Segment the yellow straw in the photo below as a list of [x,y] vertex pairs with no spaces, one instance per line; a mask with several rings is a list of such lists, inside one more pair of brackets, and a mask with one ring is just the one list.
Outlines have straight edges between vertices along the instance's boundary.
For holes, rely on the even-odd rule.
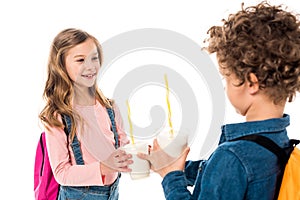
[[164,76],[166,88],[166,99],[168,110],[168,123],[169,121],[170,133],[172,137],[173,135],[173,129],[171,117],[171,108],[169,98],[169,88],[168,81],[166,73]]
[[128,116],[128,120],[130,129],[130,137],[133,145],[135,142],[134,143],[133,129],[131,118],[130,106],[128,100],[126,102],[128,110],[127,109],[128,113],[127,111]]

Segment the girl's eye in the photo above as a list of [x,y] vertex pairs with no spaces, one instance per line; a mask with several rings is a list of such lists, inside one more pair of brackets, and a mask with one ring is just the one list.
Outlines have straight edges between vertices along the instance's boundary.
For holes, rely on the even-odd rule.
[[96,61],[100,58],[97,56],[93,57],[92,58],[93,61]]
[[84,62],[84,59],[79,59],[75,61],[81,63]]

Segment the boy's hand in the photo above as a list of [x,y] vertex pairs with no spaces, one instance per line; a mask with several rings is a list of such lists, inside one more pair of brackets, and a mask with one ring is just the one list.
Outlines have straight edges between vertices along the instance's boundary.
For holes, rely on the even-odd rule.
[[156,138],[155,140],[154,138],[153,145],[153,150],[150,150],[150,154],[149,155],[141,153],[138,153],[137,156],[142,159],[147,160],[151,163],[151,169],[156,172],[162,177],[163,177],[167,174],[172,171],[184,170],[184,169],[186,158],[189,152],[189,147],[186,147],[180,156],[181,157],[175,158],[170,156],[165,152],[161,148],[158,143]]

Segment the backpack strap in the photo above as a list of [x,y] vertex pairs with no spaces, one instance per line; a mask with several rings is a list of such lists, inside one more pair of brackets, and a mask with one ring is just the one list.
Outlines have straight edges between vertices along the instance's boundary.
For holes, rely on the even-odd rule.
[[42,132],[41,136],[40,134],[40,139],[39,141],[42,153],[42,163],[40,168],[40,172],[39,175],[42,176],[43,174],[44,165],[45,157],[45,144],[44,146],[45,140],[45,132]]
[[290,146],[291,144],[294,148],[295,147],[299,144],[300,144],[300,140],[292,139],[290,139]]
[[110,119],[112,124],[112,130],[114,134],[115,144],[115,145],[116,150],[119,146],[119,140],[117,131],[116,126],[114,112],[115,111],[111,108],[106,108]]
[[267,149],[273,153],[278,157],[279,163],[281,166],[285,166],[289,158],[289,152],[286,152],[283,148],[279,147],[276,143],[267,137],[261,135],[251,134],[253,135],[249,135],[243,136],[233,140],[233,141],[240,140],[246,140],[254,142]]
[[276,155],[282,171],[276,183],[276,186],[274,200],[277,200],[279,193],[285,167],[287,163],[291,153],[296,145],[300,143],[300,141],[298,140],[293,139],[289,140],[290,146],[286,148],[282,148],[279,146],[273,141],[267,137],[260,135],[253,134],[251,135],[243,136],[235,139],[231,141],[244,140],[246,140],[254,142],[263,147],[267,149]]

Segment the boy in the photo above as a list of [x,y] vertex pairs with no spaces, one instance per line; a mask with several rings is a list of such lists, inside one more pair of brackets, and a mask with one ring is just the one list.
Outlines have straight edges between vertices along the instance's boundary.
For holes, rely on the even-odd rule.
[[[209,38],[205,41],[209,44],[205,49],[210,53],[216,53],[220,72],[226,81],[226,94],[237,112],[246,118],[246,123],[228,124],[222,126],[222,131],[218,147],[208,160],[194,161],[185,161],[190,148],[185,149],[181,157],[173,162],[165,163],[172,159],[164,152],[160,148],[156,140],[154,140],[153,150],[150,155],[140,154],[141,158],[149,160],[154,171],[160,174],[163,178],[162,184],[166,199],[174,200],[179,199],[232,199],[236,200],[243,199],[254,199],[267,200],[275,198],[276,183],[282,171],[274,154],[253,142],[240,140],[232,141],[240,137],[253,134],[263,135],[271,139],[281,147],[287,147],[289,143],[286,128],[289,124],[289,115],[283,113],[286,101],[291,102],[300,88],[300,37],[299,22],[292,13],[282,10],[280,6],[272,6],[265,2],[244,9],[234,14],[229,15],[228,19],[223,21],[223,26],[214,26],[209,29]],[[188,185],[195,187],[192,193],[187,189]]]

